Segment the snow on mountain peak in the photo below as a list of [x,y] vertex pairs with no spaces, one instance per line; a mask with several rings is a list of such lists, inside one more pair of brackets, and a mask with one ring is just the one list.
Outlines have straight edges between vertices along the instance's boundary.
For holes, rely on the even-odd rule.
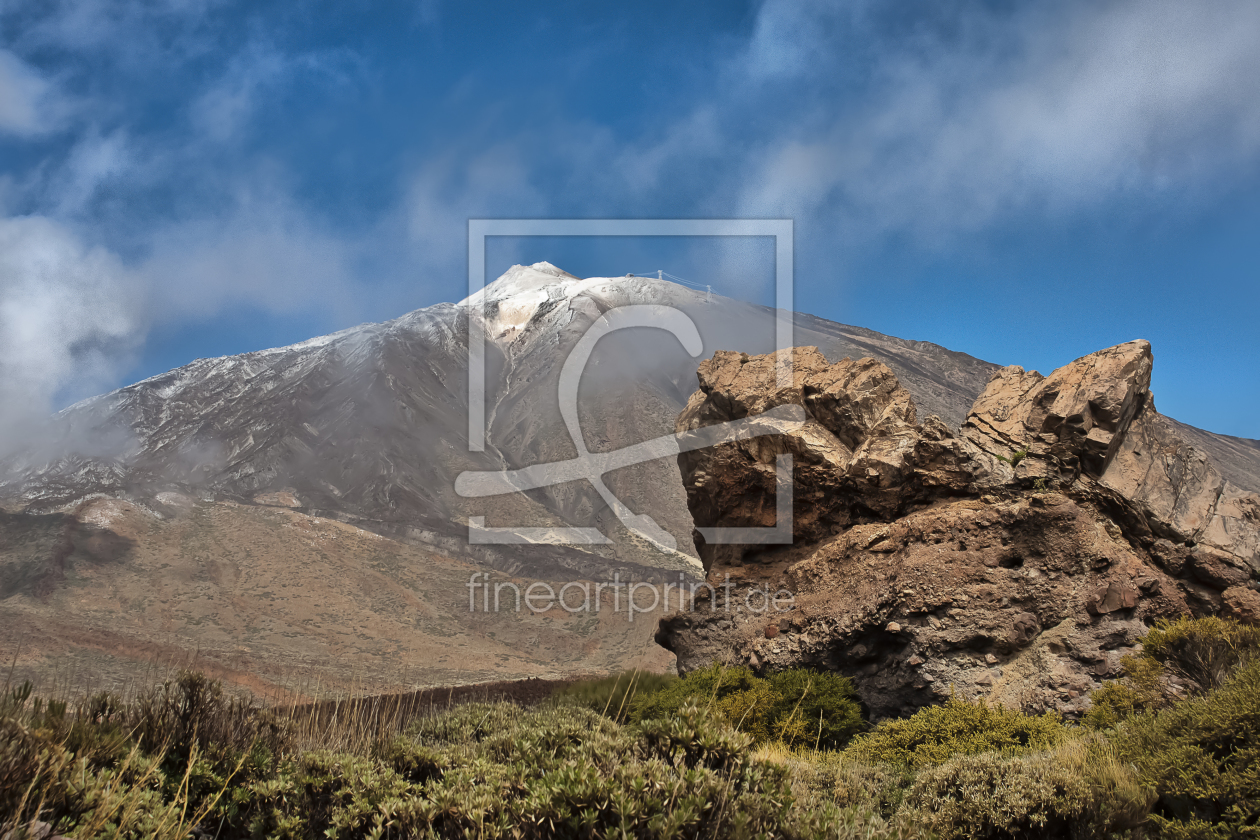
[[682,286],[655,278],[633,276],[580,278],[544,261],[527,266],[515,265],[494,281],[461,302],[460,306],[483,311],[487,335],[494,340],[512,343],[520,336],[537,313],[555,310],[557,302],[568,302],[568,308],[588,309],[592,304],[576,302],[582,298],[595,298],[602,301],[604,307],[646,303],[677,305],[696,302],[698,295]]

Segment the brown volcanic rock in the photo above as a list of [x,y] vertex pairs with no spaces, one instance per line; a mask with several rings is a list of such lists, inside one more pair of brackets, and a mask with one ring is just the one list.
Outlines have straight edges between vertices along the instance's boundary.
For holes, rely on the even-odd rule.
[[1246,492],[1224,479],[1204,453],[1184,440],[1168,420],[1154,411],[1153,405],[1135,419],[1107,472],[1102,476],[1101,485],[1127,500],[1141,524],[1157,536],[1188,544],[1200,544],[1228,557],[1222,561],[1253,573],[1260,572],[1260,496]]
[[[773,670],[806,664],[853,675],[864,702],[876,717],[905,713],[955,693],[1028,709],[1080,714],[1088,705],[1087,692],[1120,672],[1120,662],[1157,618],[1227,609],[1243,616],[1256,608],[1252,579],[1260,536],[1260,500],[1233,487],[1155,411],[1149,392],[1152,358],[1149,343],[1132,342],[1084,357],[1046,377],[1014,366],[997,371],[957,437],[934,416],[917,425],[914,405],[889,369],[870,359],[827,365],[812,348],[797,349],[792,388],[777,388],[772,358],[722,354],[701,368],[701,387],[678,420],[679,431],[742,417],[788,401],[806,408],[806,427],[780,436],[736,442],[679,456],[690,505],[697,526],[773,525],[774,454],[792,452],[795,462],[794,546],[698,546],[715,592],[700,591],[694,609],[662,620],[656,639],[677,654],[681,671],[721,659]],[[758,607],[785,588],[796,598],[784,612]]]
[[1256,625],[1260,625],[1260,593],[1248,587],[1239,586],[1228,589],[1222,594],[1223,612],[1227,615],[1245,623]]
[[[1146,622],[1190,611],[1177,582],[1132,548],[1115,527],[1106,528],[1093,509],[1058,493],[990,503],[972,499],[948,502],[905,515],[894,522],[857,525],[823,542],[766,556],[761,564],[717,569],[709,576],[717,596],[661,623],[657,639],[676,653],[684,670],[714,661],[755,662],[772,670],[804,665],[840,671],[854,677],[862,699],[876,717],[902,714],[955,694],[1034,709],[1084,710],[1083,694],[1119,671],[1119,661],[1145,633]],[[791,610],[754,612],[764,600],[755,590],[777,592],[784,588],[796,595]],[[770,640],[763,631],[769,615],[791,629]],[[730,581],[729,601],[721,584]]]
[[[680,454],[679,463],[694,523],[699,527],[772,527],[775,523],[776,455],[791,454],[794,468],[793,527],[796,541],[815,541],[854,523],[893,516],[911,501],[962,489],[994,462],[954,435],[940,419],[932,417],[919,428],[913,400],[888,367],[873,359],[844,359],[831,366],[815,347],[794,348],[792,386],[778,386],[775,355],[754,356],[720,351],[699,366],[700,390],[694,393],[675,424],[678,433],[754,415],[784,404],[803,406],[809,418],[803,427],[779,434],[746,439]],[[708,546],[696,531],[697,550],[707,569],[716,562],[741,563],[747,546]]]
[[1047,475],[1047,469],[1032,467],[1038,460],[1058,460],[1058,473],[1069,475],[1083,467],[1089,475],[1101,476],[1116,453],[1128,427],[1148,398],[1153,356],[1148,341],[1134,341],[1094,353],[1055,371],[1049,378],[1016,366],[1000,369],[976,402],[963,425],[963,435],[983,450],[1014,461],[1018,452],[1026,453],[1025,474]]
[[[1201,543],[1217,551],[1218,560],[1203,560],[1203,567],[1237,566],[1244,582],[1252,572],[1260,572],[1260,496],[1244,491],[1225,480],[1206,454],[1182,437],[1173,423],[1156,412],[1149,388],[1153,358],[1149,342],[1133,341],[1083,357],[1045,377],[1013,366],[998,371],[976,402],[962,428],[963,438],[1011,467],[999,471],[1004,482],[1027,487],[1040,480],[1047,486],[1069,486],[1081,479],[1087,489],[1091,478],[1112,494],[1111,501],[1129,511],[1128,524],[1138,538],[1161,537],[1190,546]],[[1232,572],[1203,572],[1228,586]]]

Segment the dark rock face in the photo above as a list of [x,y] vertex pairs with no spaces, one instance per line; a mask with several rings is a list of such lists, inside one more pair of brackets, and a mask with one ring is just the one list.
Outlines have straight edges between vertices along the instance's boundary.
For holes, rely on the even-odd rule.
[[[828,365],[812,347],[795,350],[792,388],[777,389],[773,358],[721,353],[700,367],[700,386],[677,421],[680,432],[730,420],[787,402],[803,406],[810,419],[797,430],[683,454],[679,460],[696,526],[774,525],[774,455],[789,451],[795,459],[793,546],[697,546],[716,593],[701,590],[693,609],[662,620],[656,639],[677,654],[683,671],[723,659],[776,670],[806,664],[852,675],[864,701],[876,717],[905,713],[955,694],[1034,710],[1085,711],[1088,691],[1120,673],[1120,662],[1157,618],[1221,610],[1252,621],[1260,602],[1253,580],[1260,569],[1260,498],[1230,484],[1156,412],[1149,391],[1153,355],[1147,342],[1131,342],[1082,358],[1047,377],[1015,367],[998,370],[956,435],[934,416],[918,424],[912,399],[887,368],[870,359]],[[758,610],[760,594],[786,589],[796,596],[787,610]]]

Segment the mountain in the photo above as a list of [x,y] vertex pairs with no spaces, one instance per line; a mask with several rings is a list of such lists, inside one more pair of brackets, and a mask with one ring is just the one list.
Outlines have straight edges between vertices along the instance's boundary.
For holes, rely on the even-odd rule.
[[[667,306],[692,318],[704,345],[697,358],[661,329],[639,327],[608,335],[595,346],[580,382],[577,411],[586,447],[598,454],[669,434],[695,386],[697,364],[719,349],[761,354],[773,349],[775,312],[763,307],[645,277],[577,278],[547,263],[514,267],[471,300],[421,309],[386,323],[364,325],[287,347],[203,360],[67,408],[50,420],[46,436],[0,463],[0,618],[12,617],[36,636],[57,624],[62,652],[111,635],[110,649],[134,648],[131,659],[192,646],[226,664],[243,647],[267,646],[251,661],[333,663],[346,649],[335,631],[316,645],[301,610],[278,610],[303,587],[339,600],[335,609],[366,648],[355,655],[383,680],[401,650],[441,649],[443,633],[467,633],[469,650],[513,629],[468,616],[466,590],[454,571],[487,570],[518,580],[666,580],[703,574],[692,540],[693,524],[675,457],[616,468],[604,477],[614,500],[660,527],[653,539],[625,527],[606,498],[584,479],[514,494],[466,499],[454,489],[464,471],[498,471],[569,459],[578,455],[556,399],[565,359],[598,317],[629,303]],[[798,313],[793,344],[816,346],[827,359],[874,357],[887,366],[912,396],[921,418],[935,414],[955,430],[998,367],[928,342],[908,341]],[[396,600],[328,585],[328,575],[361,581],[369,566],[394,588],[404,578],[441,604],[432,621],[394,627]],[[485,333],[487,431],[484,452],[468,451],[468,335],[471,316]],[[1248,490],[1260,486],[1260,448],[1249,442],[1191,430],[1225,476]],[[595,528],[607,543],[556,545],[529,533],[519,544],[499,545],[469,538],[470,519],[490,528]],[[600,642],[613,630],[593,627],[538,649],[569,670],[613,664]],[[528,676],[542,666],[508,653],[475,671],[478,677]],[[651,637],[642,622],[615,630],[622,662]],[[283,597],[250,567],[300,582]],[[451,675],[416,652],[412,670],[449,680]],[[287,566],[278,556],[311,557],[310,545],[321,546],[318,562]],[[307,528],[345,535],[334,553]],[[188,598],[212,598],[223,609],[187,610]],[[166,588],[165,614],[141,588]],[[101,501],[128,507],[104,515]]]
[[[269,493],[289,492],[302,510],[350,522],[371,531],[454,553],[503,570],[555,577],[609,571],[610,564],[641,575],[653,569],[695,569],[690,519],[672,458],[628,467],[608,475],[608,487],[634,511],[649,513],[674,539],[675,551],[646,543],[624,529],[605,501],[584,481],[489,499],[463,499],[454,490],[456,476],[466,470],[497,470],[571,458],[578,454],[560,415],[557,392],[560,369],[575,343],[604,311],[629,304],[659,304],[682,310],[693,319],[704,341],[704,356],[720,348],[762,353],[773,348],[772,310],[644,277],[579,279],[544,263],[514,267],[479,295],[486,346],[488,434],[484,453],[468,452],[467,333],[472,301],[428,307],[383,324],[365,325],[291,346],[230,357],[203,360],[68,408],[57,416],[42,448],[10,462],[0,493],[30,512],[54,511],[96,492],[153,505],[163,491],[249,503]],[[666,332],[641,328],[607,336],[596,346],[580,385],[579,414],[588,447],[598,453],[668,433],[694,385],[697,362]],[[957,426],[995,366],[926,342],[905,341],[807,316],[797,316],[795,341],[816,345],[830,358],[873,355],[891,365],[923,409]],[[468,543],[467,519],[483,515],[490,527],[596,526],[616,542],[608,547],[513,546],[511,552]]]

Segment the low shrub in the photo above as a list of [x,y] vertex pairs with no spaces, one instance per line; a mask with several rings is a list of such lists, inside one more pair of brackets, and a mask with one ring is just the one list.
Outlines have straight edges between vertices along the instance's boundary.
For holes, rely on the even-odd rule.
[[1253,661],[1239,668],[1223,685],[1203,696],[1188,699],[1155,713],[1148,712],[1130,717],[1119,728],[1114,739],[1120,756],[1137,768],[1143,780],[1157,791],[1159,797],[1151,820],[1163,838],[1216,838],[1260,836],[1260,661]]
[[728,667],[715,663],[709,667],[693,671],[678,679],[656,692],[635,699],[630,715],[631,721],[636,722],[652,719],[668,717],[684,706],[691,704],[710,706],[720,704],[732,696],[750,691],[763,682],[748,667]]
[[177,765],[185,765],[194,748],[205,756],[231,764],[243,754],[250,753],[260,741],[272,755],[277,754],[289,745],[290,735],[283,721],[257,706],[247,697],[225,696],[220,683],[198,672],[185,670],[151,690],[139,694],[126,710],[115,715],[145,749],[151,751],[161,750]]
[[1233,619],[1216,616],[1199,618],[1183,618],[1172,621],[1164,620],[1151,629],[1143,640],[1143,657],[1158,661],[1172,674],[1192,683],[1202,692],[1221,686],[1239,664],[1260,654],[1260,627],[1245,625]]
[[1122,679],[1108,682],[1090,694],[1091,707],[1082,721],[1085,725],[1097,729],[1113,728],[1131,715],[1168,708],[1186,693],[1172,688],[1175,681],[1195,695],[1220,686],[1239,665],[1260,656],[1260,628],[1244,625],[1232,619],[1209,616],[1161,621],[1147,633],[1141,655],[1124,657],[1122,664],[1126,673]]
[[957,755],[944,762],[920,769],[897,812],[898,821],[931,833],[944,840],[955,838],[1016,838],[1105,837],[1137,828],[1145,819],[1154,795],[1141,785],[1133,771],[1117,760],[1105,741],[1098,738],[1064,742],[1052,750],[1013,756],[994,753]]
[[706,705],[716,709],[730,725],[751,736],[756,744],[773,741],[832,749],[843,747],[863,726],[857,695],[850,680],[838,674],[795,669],[758,678],[748,667],[726,667],[715,664],[708,668],[695,671],[634,702],[629,717],[633,722],[668,717],[687,704]]
[[888,819],[895,812],[914,776],[911,769],[881,764],[867,764],[856,761],[843,752],[805,748],[792,749],[779,742],[762,745],[754,750],[756,760],[780,764],[788,769],[797,802],[826,802],[844,809],[865,810]]
[[859,762],[922,767],[941,763],[956,755],[970,755],[999,751],[1010,754],[1051,748],[1064,739],[1066,730],[1061,721],[1053,715],[1031,716],[1002,707],[951,699],[944,704],[924,708],[908,718],[884,721],[867,734],[860,736],[845,751],[850,758]]
[[[636,838],[789,836],[790,789],[782,769],[752,761],[748,737],[731,730],[716,712],[689,704],[672,717],[625,728],[581,706],[561,704],[529,711],[502,704],[476,704],[421,721],[389,748],[390,762],[326,753],[306,755],[273,779],[252,783],[244,797],[240,828],[259,836],[282,838],[402,836],[441,838]],[[412,778],[397,763],[401,756],[406,767],[422,766],[420,777]]]
[[1167,689],[1164,665],[1149,656],[1127,656],[1121,661],[1126,673],[1123,679],[1108,681],[1090,694],[1091,705],[1082,720],[1082,724],[1093,729],[1111,729],[1133,714],[1167,707],[1173,700]]
[[[129,704],[102,695],[72,706],[33,699],[28,686],[0,693],[0,834],[42,836],[50,831],[77,838],[185,838],[199,822],[203,830],[224,838],[1254,838],[1260,825],[1260,659],[1242,663],[1216,690],[1157,709],[1143,708],[1140,696],[1110,729],[1082,733],[1052,719],[951,700],[909,718],[885,722],[842,750],[814,749],[828,738],[841,739],[860,719],[838,717],[841,735],[832,736],[830,710],[853,703],[851,685],[837,676],[791,672],[759,679],[747,669],[706,669],[697,676],[669,681],[658,692],[630,695],[633,716],[655,711],[623,725],[571,695],[530,710],[504,703],[471,703],[407,723],[391,719],[353,739],[355,748],[298,750],[272,713],[226,698],[218,687],[200,679],[174,681]],[[823,721],[819,730],[797,729],[814,701]],[[1146,678],[1132,673],[1128,687],[1135,692]],[[174,749],[186,752],[186,761],[172,759]]]
[[768,681],[777,699],[770,710],[771,734],[774,738],[790,745],[801,744],[819,749],[840,749],[864,728],[856,690],[849,679],[833,672],[816,672],[803,669],[794,669],[769,675]]

